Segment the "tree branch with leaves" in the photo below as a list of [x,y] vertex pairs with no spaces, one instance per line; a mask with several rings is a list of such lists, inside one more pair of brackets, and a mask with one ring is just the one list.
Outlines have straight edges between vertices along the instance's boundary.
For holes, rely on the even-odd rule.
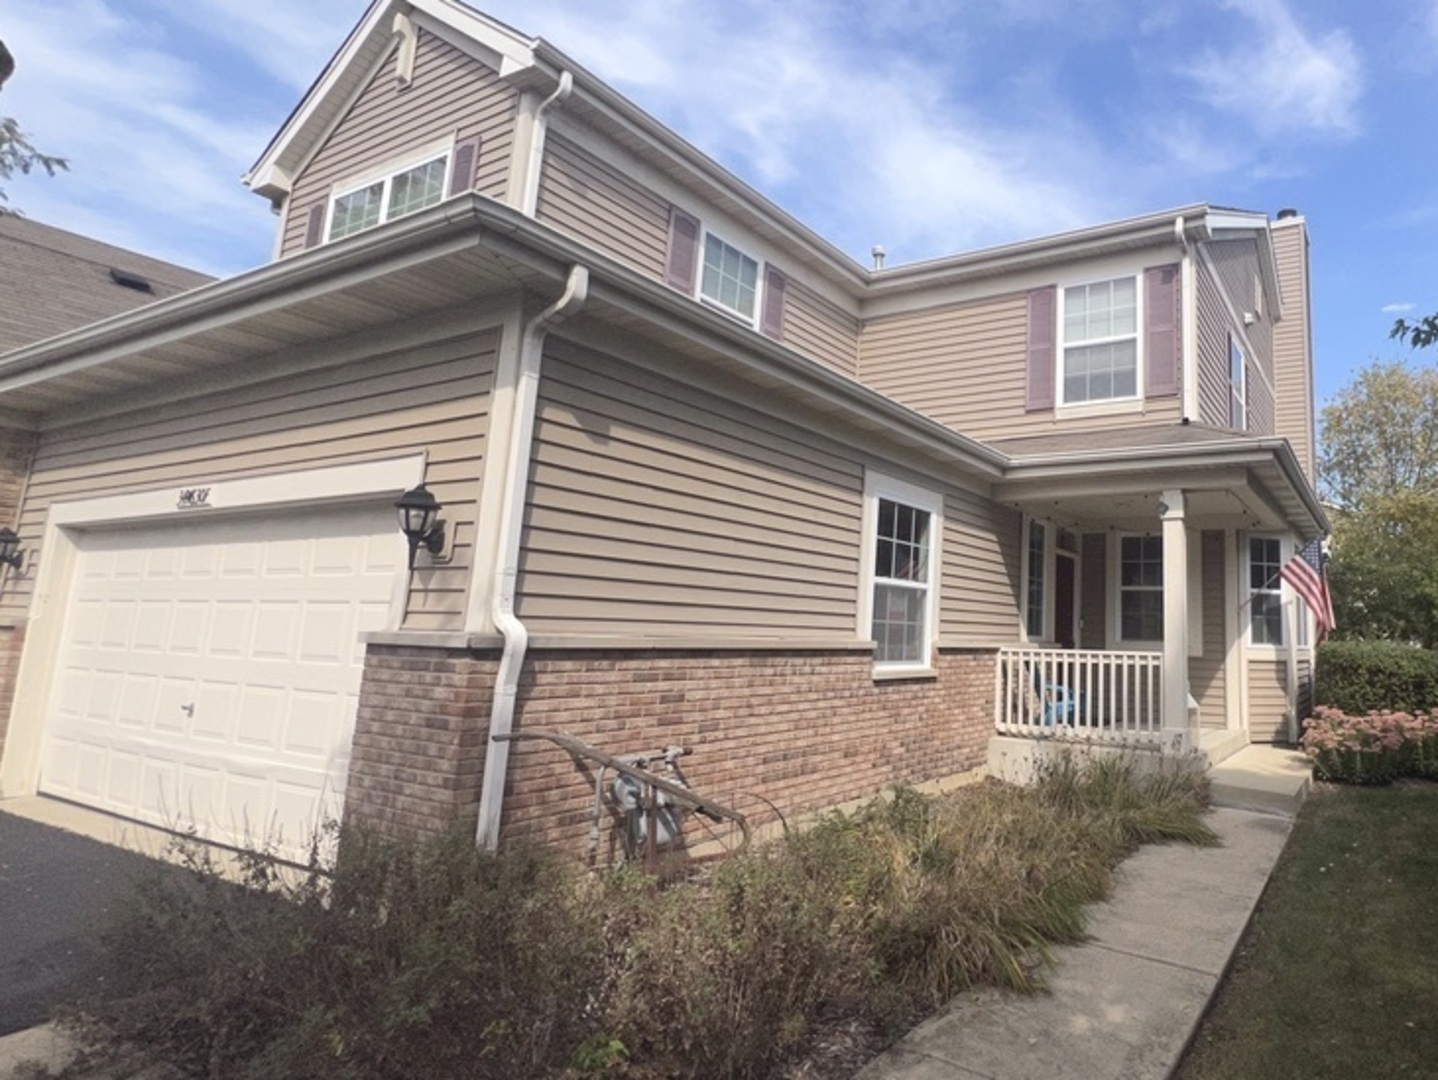
[[[66,158],[44,153],[31,143],[14,118],[0,116],[0,180],[7,180],[16,174],[25,175],[38,169],[52,176],[58,171],[69,169]],[[4,42],[0,40],[0,88],[15,72],[16,62]],[[8,193],[0,186],[0,214],[15,213],[8,206]]]

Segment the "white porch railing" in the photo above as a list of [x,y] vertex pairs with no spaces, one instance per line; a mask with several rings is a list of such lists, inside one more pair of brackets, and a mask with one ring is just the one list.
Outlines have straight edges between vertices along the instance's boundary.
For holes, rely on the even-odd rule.
[[1019,647],[1007,647],[999,650],[995,684],[995,718],[999,733],[1037,737],[1076,737],[1114,743],[1158,741],[1162,722],[1162,652],[1088,651]]

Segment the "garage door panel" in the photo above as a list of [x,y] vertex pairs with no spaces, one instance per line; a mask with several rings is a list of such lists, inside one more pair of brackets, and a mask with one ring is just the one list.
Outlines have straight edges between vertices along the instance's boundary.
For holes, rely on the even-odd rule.
[[403,549],[388,506],[331,511],[306,518],[196,520],[144,530],[120,529],[81,536],[42,764],[41,789],[170,827],[189,828],[232,844],[280,830],[297,844],[329,813],[338,815],[347,768],[363,658],[360,633],[386,626],[396,573],[403,566]]

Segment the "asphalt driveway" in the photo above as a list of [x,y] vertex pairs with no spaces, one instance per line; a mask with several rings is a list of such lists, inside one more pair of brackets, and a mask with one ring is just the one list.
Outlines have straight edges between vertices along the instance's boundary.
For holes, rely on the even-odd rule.
[[154,863],[146,857],[9,813],[0,806],[0,1036],[50,1020],[55,1008],[90,989],[94,982],[95,935],[115,905],[125,902],[135,875]]

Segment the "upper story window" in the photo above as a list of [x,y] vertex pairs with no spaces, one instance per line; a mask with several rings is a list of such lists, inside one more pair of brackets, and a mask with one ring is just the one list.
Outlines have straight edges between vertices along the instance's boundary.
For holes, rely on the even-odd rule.
[[700,293],[703,297],[751,322],[755,317],[759,277],[759,262],[711,233],[705,237]]
[[448,150],[416,163],[409,163],[392,173],[368,181],[361,186],[339,191],[332,200],[327,238],[335,240],[437,204],[443,198],[449,158]]
[[866,546],[868,553],[864,587],[868,622],[867,631],[876,644],[875,667],[894,670],[930,668],[934,639],[937,583],[938,539],[941,529],[941,498],[933,493],[896,481],[870,474],[866,482]]
[[1230,390],[1229,427],[1242,431],[1247,429],[1247,406],[1246,361],[1244,354],[1236,339],[1231,334],[1229,338],[1230,382]]
[[1060,384],[1063,404],[1068,404],[1136,398],[1139,393],[1138,354],[1139,311],[1137,277],[1129,276],[1062,289]]
[[1282,542],[1276,537],[1251,537],[1249,541],[1249,594],[1251,641],[1255,644],[1284,645],[1282,605],[1282,585],[1280,572],[1282,565]]

